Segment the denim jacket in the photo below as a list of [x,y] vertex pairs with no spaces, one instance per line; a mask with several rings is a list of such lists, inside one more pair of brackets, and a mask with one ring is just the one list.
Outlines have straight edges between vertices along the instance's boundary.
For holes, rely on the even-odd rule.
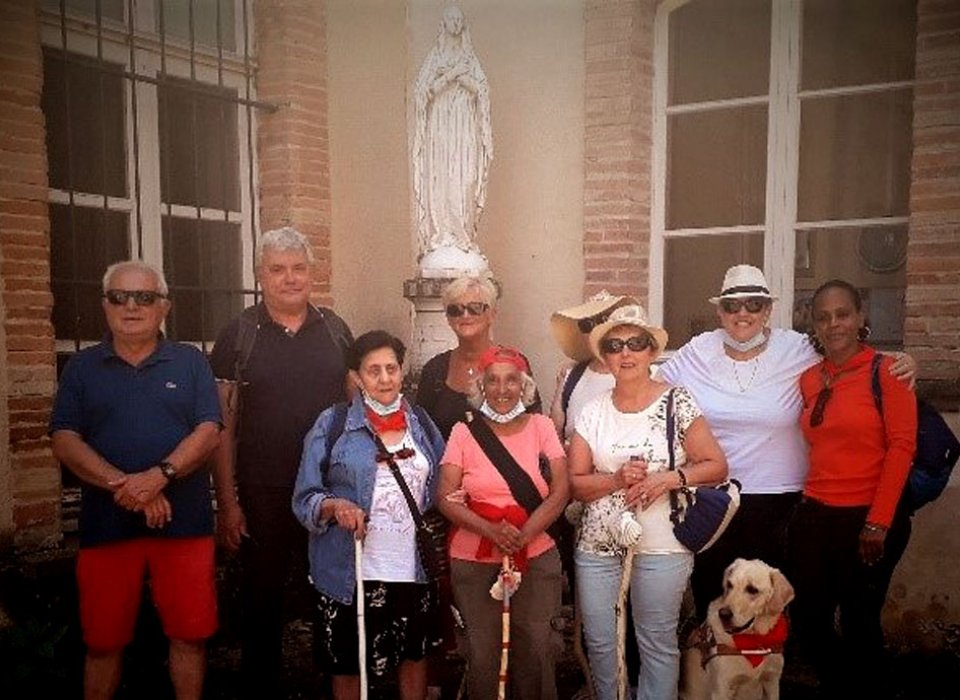
[[[347,411],[343,432],[327,454],[327,434],[334,420],[335,406],[322,412],[305,438],[303,452],[292,500],[293,513],[309,532],[309,550],[310,572],[315,588],[322,593],[344,604],[352,604],[355,587],[354,535],[332,522],[318,522],[322,502],[329,498],[344,498],[358,505],[366,512],[370,510],[377,470],[377,450],[360,395],[354,398]],[[445,446],[439,431],[429,418],[424,423],[405,400],[403,406],[410,435],[431,466],[426,485],[426,508],[432,506],[436,489],[439,465]],[[428,581],[419,560],[416,567],[418,583]]]

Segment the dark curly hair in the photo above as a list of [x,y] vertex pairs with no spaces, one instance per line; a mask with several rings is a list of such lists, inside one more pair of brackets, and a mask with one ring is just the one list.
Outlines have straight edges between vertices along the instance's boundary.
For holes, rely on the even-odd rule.
[[404,361],[406,348],[402,340],[383,330],[373,330],[363,334],[357,338],[347,352],[347,367],[358,372],[364,357],[373,351],[383,348],[389,348],[393,350],[401,367]]

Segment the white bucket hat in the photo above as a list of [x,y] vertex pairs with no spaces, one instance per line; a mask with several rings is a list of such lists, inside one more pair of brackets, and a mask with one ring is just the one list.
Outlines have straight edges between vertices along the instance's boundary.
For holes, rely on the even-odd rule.
[[605,321],[613,310],[622,306],[639,304],[638,300],[631,296],[615,296],[604,290],[579,305],[555,312],[551,318],[551,327],[555,340],[564,354],[569,358],[579,362],[590,360],[592,355],[588,339],[589,332],[597,325]]
[[611,329],[621,326],[631,326],[641,328],[652,336],[657,344],[657,349],[653,352],[651,360],[657,358],[666,348],[668,340],[668,334],[665,329],[650,325],[647,315],[643,307],[637,304],[620,307],[614,310],[606,321],[594,327],[589,336],[589,345],[593,354],[599,358],[604,357],[600,351],[600,342]]
[[754,298],[758,297],[776,301],[777,297],[771,294],[762,270],[752,265],[741,264],[730,267],[725,274],[720,294],[709,299],[710,303],[717,304],[723,299]]

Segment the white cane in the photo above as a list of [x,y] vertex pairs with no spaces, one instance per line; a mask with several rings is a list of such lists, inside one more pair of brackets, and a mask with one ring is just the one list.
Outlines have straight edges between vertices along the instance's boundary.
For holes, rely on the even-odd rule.
[[366,653],[365,613],[364,615],[365,602],[364,585],[362,571],[362,560],[363,548],[362,541],[359,537],[355,537],[355,565],[358,641],[359,674],[360,680],[360,700],[366,700],[368,695],[368,686]]

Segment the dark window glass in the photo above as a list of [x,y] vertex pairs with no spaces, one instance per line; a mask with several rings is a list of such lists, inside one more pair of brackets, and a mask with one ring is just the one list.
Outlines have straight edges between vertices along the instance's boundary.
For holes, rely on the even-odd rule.
[[664,309],[664,325],[669,334],[669,348],[677,349],[696,334],[717,328],[716,307],[707,300],[716,295],[721,286],[724,273],[730,266],[743,263],[763,267],[764,242],[762,233],[752,234],[733,234],[672,238],[665,241],[664,295],[667,300]]
[[[119,22],[124,22],[124,6],[127,0],[99,0],[101,17]],[[66,0],[65,7],[68,15],[81,15],[96,19],[96,12],[97,0]],[[43,0],[43,8],[51,12],[60,14],[61,8],[61,0]]]
[[161,187],[162,200],[168,203],[239,211],[239,162],[237,124],[237,103],[229,100],[236,98],[236,90],[221,89],[193,82],[167,78],[165,83],[158,88],[160,141]]
[[[186,43],[190,43],[190,15],[192,10],[193,37],[195,45],[216,49],[218,44],[217,25],[217,6],[219,2],[220,24],[220,41],[224,50],[233,52],[236,48],[235,11],[235,0],[192,0],[192,9],[190,0],[162,0],[163,10],[163,30],[166,36]],[[161,1],[156,0],[156,23],[158,34],[160,30],[160,11]]]
[[49,204],[51,235],[51,286],[54,297],[53,320],[56,338],[63,340],[99,340],[106,329],[100,304],[102,277],[107,266],[130,257],[127,213],[94,208],[72,207],[58,204]]
[[213,340],[219,329],[243,309],[242,276],[242,255],[239,224],[227,222],[167,217],[163,217],[164,270],[170,287],[172,306],[167,322],[167,331],[171,338],[183,341]]
[[47,48],[44,52],[44,80],[42,102],[46,125],[50,185],[54,188],[123,197],[127,194],[122,66],[103,62],[68,53],[66,61],[61,51]]
[[914,73],[916,30],[916,0],[803,0],[802,63],[802,89],[807,90],[865,84],[912,80]]
[[667,227],[673,229],[678,228],[760,224],[764,222],[767,154],[767,109],[764,105],[739,108],[720,109],[672,115],[668,120]]
[[668,92],[670,105],[744,97],[766,95],[769,91],[771,8],[769,0],[695,0],[671,12],[669,24],[670,67]]

